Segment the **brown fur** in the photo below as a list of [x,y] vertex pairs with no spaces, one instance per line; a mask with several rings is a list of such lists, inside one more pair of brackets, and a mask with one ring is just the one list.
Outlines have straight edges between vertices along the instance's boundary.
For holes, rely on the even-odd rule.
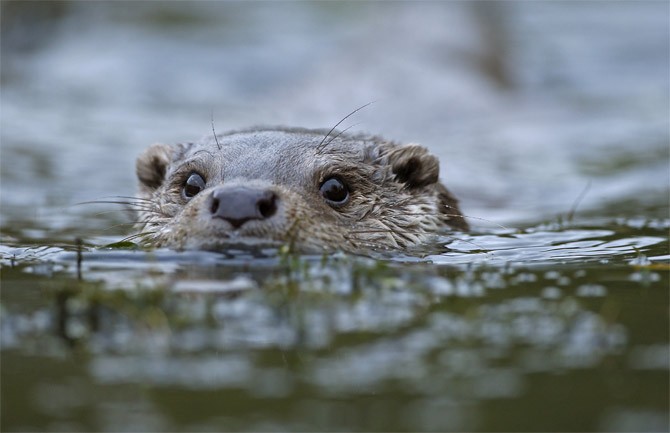
[[[400,145],[375,137],[342,134],[323,144],[324,130],[274,128],[233,132],[210,138],[197,143],[172,146],[159,144],[151,146],[138,158],[136,170],[140,183],[139,217],[142,222],[142,238],[150,245],[184,249],[225,249],[231,244],[290,244],[302,251],[344,251],[363,254],[380,250],[409,251],[424,244],[450,229],[467,230],[468,226],[459,209],[457,200],[439,180],[439,161],[425,148],[416,144]],[[236,190],[264,191],[272,196],[276,208],[270,216],[252,219],[236,228],[226,219],[214,217],[212,213],[219,204],[213,197],[216,193]],[[346,184],[349,194],[345,204],[335,204],[326,201],[319,187],[327,180],[334,177]],[[184,184],[194,172],[206,182],[204,189],[191,198],[184,195]]]

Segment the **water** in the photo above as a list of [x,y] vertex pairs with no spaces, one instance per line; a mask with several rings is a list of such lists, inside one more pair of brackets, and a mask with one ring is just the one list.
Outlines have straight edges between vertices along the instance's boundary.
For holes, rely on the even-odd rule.
[[[265,430],[668,431],[669,361],[668,304],[670,152],[669,11],[667,2],[378,3],[53,3],[2,2],[0,211],[2,430],[132,431]],[[475,230],[445,238],[446,252],[422,257],[289,256],[275,251],[234,251],[224,254],[98,248],[128,235],[131,217],[115,207],[75,203],[135,193],[134,159],[149,143],[193,140],[210,132],[212,113],[217,131],[265,123],[329,128],[354,108],[375,101],[342,126],[426,145],[441,158],[443,179],[459,198]],[[75,238],[84,240],[79,263]]]

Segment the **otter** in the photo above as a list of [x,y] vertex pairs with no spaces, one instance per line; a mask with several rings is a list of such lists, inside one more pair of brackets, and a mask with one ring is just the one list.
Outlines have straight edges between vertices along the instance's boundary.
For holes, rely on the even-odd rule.
[[364,255],[372,251],[393,251],[408,252],[427,243],[449,229],[468,230],[468,225],[460,211],[457,200],[439,180],[439,160],[424,147],[416,144],[399,144],[376,136],[348,134],[344,132],[280,127],[268,128],[262,127],[212,135],[199,141],[173,145],[153,144],[137,158],[136,171],[139,181],[139,197],[136,203],[141,230],[137,236],[146,245],[176,249],[224,250],[232,245],[290,245],[296,250],[307,253],[340,251]]

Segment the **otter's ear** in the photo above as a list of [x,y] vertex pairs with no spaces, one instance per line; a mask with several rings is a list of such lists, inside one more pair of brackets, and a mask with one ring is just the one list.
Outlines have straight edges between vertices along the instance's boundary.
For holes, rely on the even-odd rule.
[[439,162],[437,158],[428,152],[426,148],[422,146],[414,144],[409,144],[389,149],[387,155],[388,161],[391,166],[397,181],[404,183],[410,188],[418,188],[437,183],[439,179]]
[[140,155],[136,162],[136,173],[140,182],[140,189],[144,192],[150,192],[158,188],[164,181],[168,165],[169,165],[172,158],[173,146],[162,144],[153,144]]

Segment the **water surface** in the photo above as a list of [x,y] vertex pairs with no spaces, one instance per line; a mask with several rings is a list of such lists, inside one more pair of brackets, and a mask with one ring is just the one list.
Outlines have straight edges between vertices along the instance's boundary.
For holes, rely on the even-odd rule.
[[[669,364],[668,301],[670,159],[669,8],[667,2],[327,3],[48,3],[2,2],[0,153],[0,222],[2,402],[0,428],[4,431],[386,430],[393,431],[668,431]],[[76,204],[135,194],[134,159],[150,143],[194,140],[211,132],[211,118],[219,131],[258,124],[329,128],[356,107],[377,101],[341,125],[406,142],[421,142],[441,157],[442,177],[471,217],[472,233],[445,236],[440,252],[417,257],[295,256],[272,250],[215,253],[129,250],[104,247],[131,233],[132,216],[115,206]]]

